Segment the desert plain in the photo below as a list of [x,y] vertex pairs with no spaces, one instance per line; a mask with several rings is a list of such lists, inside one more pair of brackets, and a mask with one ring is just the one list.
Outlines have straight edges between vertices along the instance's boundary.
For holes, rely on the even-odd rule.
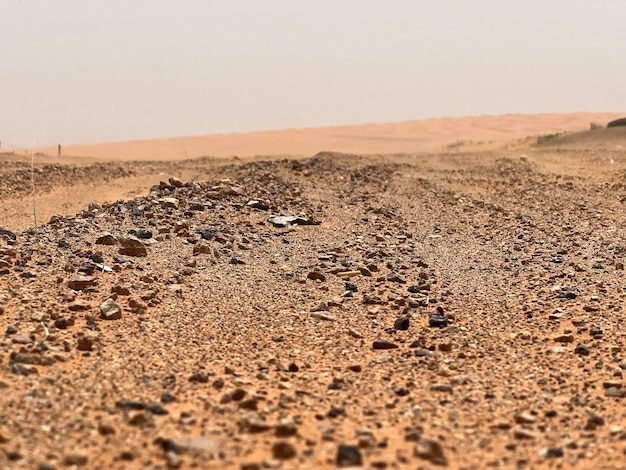
[[315,469],[330,468],[413,469],[553,468],[626,469],[626,353],[624,264],[626,255],[626,128],[602,128],[619,113],[485,116],[73,146],[63,144],[61,157],[55,147],[0,154],[0,467],[10,469],[188,469]]

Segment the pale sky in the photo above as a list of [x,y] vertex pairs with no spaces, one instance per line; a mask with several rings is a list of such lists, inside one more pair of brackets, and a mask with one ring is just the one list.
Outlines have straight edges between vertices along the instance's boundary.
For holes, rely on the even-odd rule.
[[30,146],[35,136],[38,145],[85,143],[297,127],[396,121],[433,117],[489,114],[626,110],[626,0],[614,0],[258,0],[0,0],[0,139],[3,148]]

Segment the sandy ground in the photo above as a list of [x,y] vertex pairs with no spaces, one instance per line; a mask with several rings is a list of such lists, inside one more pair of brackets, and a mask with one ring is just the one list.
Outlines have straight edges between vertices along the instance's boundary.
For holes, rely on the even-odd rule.
[[[400,155],[319,154],[309,158],[110,161],[79,159],[69,164],[42,159],[35,177],[39,209],[49,206],[61,214],[35,230],[7,208],[31,204],[29,163],[5,155],[0,183],[5,232],[0,232],[0,467],[4,468],[214,468],[259,469],[370,468],[374,469],[457,468],[626,468],[625,337],[622,327],[626,297],[623,279],[626,248],[626,129],[611,129],[518,140],[528,128],[522,126],[514,139],[490,150],[464,146]],[[271,215],[300,215],[299,224],[276,226]]]

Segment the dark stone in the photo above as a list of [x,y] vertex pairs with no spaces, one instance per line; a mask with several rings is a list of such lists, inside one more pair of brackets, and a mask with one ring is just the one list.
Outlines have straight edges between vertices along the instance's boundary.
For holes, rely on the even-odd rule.
[[170,413],[164,407],[159,404],[155,403],[146,406],[145,409],[151,413],[155,415],[166,415]]
[[394,323],[394,328],[397,330],[407,330],[409,329],[410,323],[409,318],[405,317],[401,317],[401,318],[396,319]]
[[358,467],[363,465],[363,461],[362,456],[358,447],[350,445],[339,445],[337,452],[336,459],[336,465],[339,467]]
[[545,455],[546,458],[560,458],[564,456],[564,451],[560,448],[550,448],[546,450]]
[[150,230],[142,228],[134,228],[129,230],[129,234],[134,236],[139,239],[150,239],[154,236]]
[[147,405],[144,403],[136,401],[128,400],[121,400],[117,402],[116,403],[116,407],[121,409],[128,410],[142,410],[146,409]]
[[294,372],[294,373],[299,371],[299,367],[294,363],[290,363],[288,367],[288,369],[290,372]]
[[417,348],[421,347],[421,344],[419,340],[414,340],[409,346],[409,348]]
[[448,319],[444,315],[436,314],[432,314],[429,318],[429,326],[435,328],[445,328],[448,324]]
[[382,350],[395,349],[399,347],[398,345],[390,341],[381,339],[382,340],[377,340],[373,342],[373,349],[378,350]]
[[585,346],[582,344],[578,344],[575,349],[575,353],[579,355],[582,355],[587,356],[590,354],[590,350]]
[[16,334],[18,332],[18,328],[14,325],[9,325],[11,326],[8,326],[5,332],[5,333],[7,336]]
[[417,285],[412,285],[407,288],[408,292],[413,293],[419,293],[420,291],[420,287]]
[[342,407],[332,407],[327,414],[327,416],[331,418],[335,418],[342,415],[345,415],[345,409]]
[[168,392],[163,392],[161,395],[161,402],[166,404],[169,403],[173,402],[177,400],[177,397],[174,395]]
[[284,441],[280,441],[273,444],[272,449],[272,454],[274,458],[281,460],[291,459],[297,455],[297,451],[295,447],[291,443]]
[[608,123],[607,124],[607,128],[620,127],[626,126],[626,117],[622,117],[624,118],[619,118],[611,121]]
[[432,357],[432,354],[428,351],[420,349],[419,349],[415,351],[414,355],[417,357]]
[[335,381],[333,381],[328,385],[328,389],[331,390],[341,390],[343,387],[343,383]]

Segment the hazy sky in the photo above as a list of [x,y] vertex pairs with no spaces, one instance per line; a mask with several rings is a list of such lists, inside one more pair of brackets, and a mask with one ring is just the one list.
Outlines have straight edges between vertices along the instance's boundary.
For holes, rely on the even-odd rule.
[[293,127],[404,120],[428,117],[515,113],[626,110],[626,0],[508,0],[1,0],[0,13],[0,137],[3,146],[29,146],[36,135],[38,144],[81,143]]

